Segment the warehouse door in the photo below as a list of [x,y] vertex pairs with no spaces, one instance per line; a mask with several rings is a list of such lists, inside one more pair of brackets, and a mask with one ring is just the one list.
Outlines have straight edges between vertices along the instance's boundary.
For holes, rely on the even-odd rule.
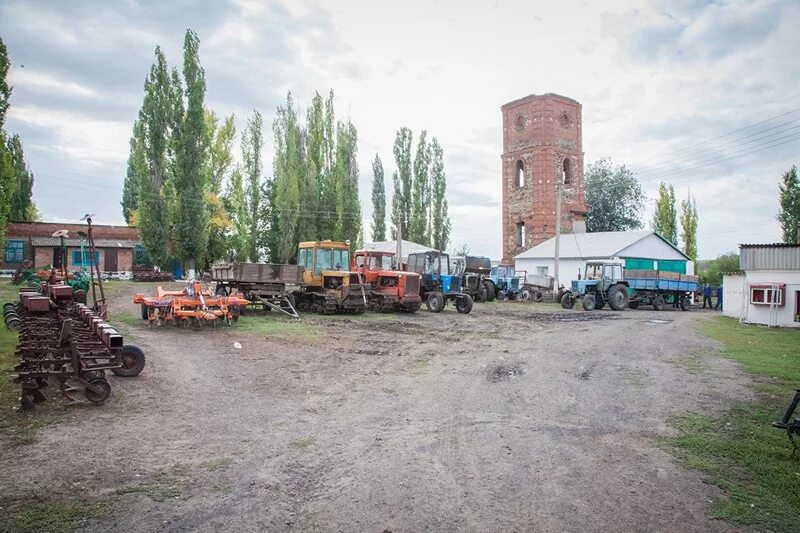
[[53,258],[52,265],[54,269],[61,269],[64,262],[64,258],[62,258],[62,247],[53,247]]
[[109,272],[118,272],[118,250],[114,248],[106,248],[104,254],[104,271]]

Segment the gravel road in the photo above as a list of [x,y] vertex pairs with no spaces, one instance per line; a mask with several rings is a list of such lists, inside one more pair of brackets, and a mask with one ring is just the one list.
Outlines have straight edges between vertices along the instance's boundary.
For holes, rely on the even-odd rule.
[[[31,497],[109,499],[114,509],[83,524],[86,530],[127,531],[654,531],[729,531],[733,526],[708,518],[718,492],[655,445],[656,437],[671,434],[669,415],[686,412],[712,413],[749,399],[748,379],[733,362],[715,356],[718,346],[698,333],[694,324],[711,316],[707,311],[594,311],[591,321],[583,311],[563,312],[554,306],[514,303],[486,303],[464,317],[449,306],[442,314],[372,315],[361,317],[303,317],[303,335],[246,332],[245,324],[198,330],[148,328],[128,317],[124,332],[147,353],[147,369],[135,380],[112,378],[113,396],[102,406],[71,407],[60,421],[41,430],[38,443],[13,447],[0,442],[0,503],[7,508]],[[149,285],[117,284],[111,300],[111,316],[138,312],[130,302],[134,290],[149,291]],[[246,321],[284,321],[281,317],[247,317]]]

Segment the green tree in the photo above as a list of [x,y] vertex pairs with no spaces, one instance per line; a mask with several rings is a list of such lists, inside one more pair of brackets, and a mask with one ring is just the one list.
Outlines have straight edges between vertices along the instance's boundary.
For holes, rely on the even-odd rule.
[[291,93],[288,93],[285,106],[278,107],[276,118],[273,123],[274,142],[273,177],[273,191],[271,235],[270,258],[274,261],[284,263],[292,261],[296,254],[294,238],[300,214],[300,197],[299,180],[300,166],[297,137],[298,130],[296,113]]
[[429,207],[431,203],[431,196],[429,175],[431,160],[431,152],[426,140],[428,134],[424,129],[420,135],[417,145],[417,149],[413,165],[413,176],[411,210],[408,240],[427,246],[431,243],[428,229]]
[[[168,255],[167,247],[171,219],[167,201],[167,185],[175,169],[170,160],[173,151],[177,134],[178,116],[183,111],[180,102],[180,82],[174,70],[171,78],[165,56],[159,46],[155,48],[155,60],[145,81],[143,101],[138,120],[134,123],[129,162],[129,168],[134,175],[129,184],[135,191],[137,215],[136,220],[142,242],[154,264],[166,267]],[[127,203],[128,208],[133,204],[129,189]]]
[[350,121],[346,123],[340,122],[337,126],[336,157],[334,168],[334,178],[336,197],[335,223],[333,239],[339,241],[351,241],[356,248],[360,245],[361,235],[361,215],[358,194],[358,183],[359,173],[356,155],[357,151],[357,130]]
[[701,283],[708,283],[713,286],[722,286],[722,274],[728,272],[736,272],[740,271],[739,260],[739,255],[733,251],[719,256],[715,259],[708,262],[700,273],[700,279]]
[[393,237],[400,228],[403,238],[408,238],[409,224],[411,218],[412,170],[411,156],[412,134],[409,128],[403,127],[396,132],[393,150],[397,172],[393,173],[394,191],[392,206],[392,222],[394,226]]
[[146,163],[141,166],[137,169],[136,155],[143,157],[143,150],[137,148],[138,142],[136,136],[132,134],[129,144],[130,149],[127,164],[126,175],[123,184],[123,192],[122,199],[120,203],[125,220],[127,224],[131,225],[134,216],[138,209],[139,176],[142,170],[146,171]]
[[585,174],[585,197],[588,210],[586,224],[588,232],[623,231],[628,231],[642,228],[641,214],[644,208],[646,198],[639,182],[635,175],[623,165],[616,166],[607,158],[603,158],[588,165]]
[[7,47],[0,36],[0,130],[4,128],[5,117],[10,105],[10,100],[12,89],[7,82],[7,76],[10,66],[10,60],[8,54]]
[[682,229],[681,234],[683,245],[683,251],[691,260],[696,262],[697,258],[697,239],[698,215],[695,198],[690,193],[687,199],[681,201],[681,211],[680,220]]
[[386,241],[386,226],[385,222],[386,214],[386,203],[384,173],[383,166],[380,157],[376,154],[372,166],[373,170],[372,193],[372,202],[373,212],[371,228],[372,236],[372,241]]
[[176,171],[175,190],[177,194],[175,229],[175,234],[179,256],[188,264],[189,276],[193,276],[196,263],[205,256],[209,235],[209,215],[204,194],[206,178],[203,172],[207,164],[207,140],[204,117],[205,75],[199,59],[199,41],[196,34],[191,30],[187,30],[184,42],[184,74],[186,102],[185,114],[179,131],[176,154]]
[[5,116],[10,105],[11,88],[7,82],[7,78],[10,62],[5,44],[0,37],[0,245],[3,245],[9,213],[11,209],[11,198],[14,192],[16,182],[14,168],[8,146],[8,139],[4,129]]
[[674,245],[678,246],[678,226],[675,195],[673,185],[668,186],[662,181],[659,188],[659,195],[656,201],[654,217],[652,223],[653,230],[660,234]]
[[251,262],[257,262],[259,258],[259,252],[258,243],[260,227],[261,183],[261,178],[263,171],[262,155],[263,147],[263,119],[259,111],[254,110],[242,135],[243,168],[246,182],[245,196],[247,200],[247,220],[250,224],[247,239],[247,256]]
[[327,160],[327,152],[328,140],[326,136],[326,107],[321,95],[316,91],[307,113],[305,162],[306,178],[308,182],[303,201],[304,210],[316,216],[307,218],[308,228],[303,232],[305,236],[304,240],[315,240],[324,230],[327,219],[326,208],[330,209],[331,205],[325,206],[326,187],[330,170]]
[[206,110],[204,116],[207,135],[207,144],[209,148],[207,189],[216,195],[220,194],[224,182],[231,170],[233,163],[233,155],[232,150],[234,138],[236,134],[235,121],[235,116],[232,114],[224,119],[220,125],[218,116],[211,110]]
[[248,244],[251,224],[249,216],[248,202],[245,193],[242,174],[239,169],[235,169],[231,174],[229,191],[227,195],[228,211],[232,217],[233,229],[229,251],[229,256],[232,260],[242,262],[247,261],[248,257]]
[[800,244],[800,182],[798,178],[797,168],[794,164],[791,169],[784,173],[781,179],[783,183],[779,186],[780,192],[780,209],[777,218],[781,225],[783,242]]
[[438,250],[445,250],[449,244],[451,229],[451,222],[448,213],[448,204],[446,196],[446,178],[444,169],[443,154],[443,150],[434,136],[430,144],[431,157],[432,210],[431,233],[431,246]]
[[32,198],[34,179],[33,173],[26,164],[21,140],[18,135],[14,135],[8,140],[7,149],[10,155],[10,160],[13,171],[15,177],[10,202],[10,208],[9,219],[16,221],[21,221],[30,222],[38,219],[38,212]]

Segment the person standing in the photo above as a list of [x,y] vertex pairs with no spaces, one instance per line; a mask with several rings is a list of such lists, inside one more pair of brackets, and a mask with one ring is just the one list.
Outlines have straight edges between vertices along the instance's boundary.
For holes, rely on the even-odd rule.
[[721,285],[717,290],[717,297],[716,306],[713,308],[716,310],[722,310],[723,306],[723,289]]
[[705,283],[703,291],[703,309],[707,308],[706,307],[706,303],[708,303],[708,308],[712,308],[711,298],[712,290],[709,284]]

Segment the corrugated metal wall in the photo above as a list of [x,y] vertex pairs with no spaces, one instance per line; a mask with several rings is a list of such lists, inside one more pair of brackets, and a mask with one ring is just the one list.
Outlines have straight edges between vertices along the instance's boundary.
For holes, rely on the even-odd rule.
[[800,247],[742,247],[740,250],[740,268],[745,271],[760,270],[800,270]]

